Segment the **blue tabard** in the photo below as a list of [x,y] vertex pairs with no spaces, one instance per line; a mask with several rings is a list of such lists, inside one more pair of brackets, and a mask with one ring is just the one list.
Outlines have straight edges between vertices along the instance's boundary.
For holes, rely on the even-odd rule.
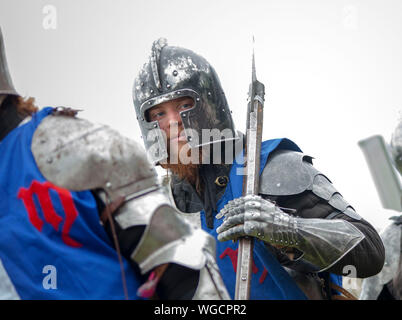
[[[307,299],[305,295],[277,260],[265,247],[263,242],[256,239],[254,242],[253,263],[250,296],[250,300],[258,300],[262,299],[275,300],[303,300]],[[217,235],[216,228],[222,224],[223,220],[214,218],[214,225],[213,229],[209,229],[206,224],[205,212],[201,211],[201,222],[202,228],[216,239],[217,251],[217,262],[221,272],[225,284],[232,298],[234,297],[236,277],[237,259],[238,242],[229,241],[221,242],[217,240]],[[218,212],[231,200],[242,196],[243,176],[238,170],[243,168],[243,152],[235,160],[232,166],[229,176],[229,182],[226,187],[225,193],[219,200],[217,205]],[[275,139],[263,142],[261,147],[260,170],[260,175],[265,166],[270,153],[275,150],[283,149],[301,152],[298,146],[288,139]],[[331,280],[339,285],[342,277],[331,275]]]
[[[95,200],[90,191],[74,192],[59,188],[47,182],[37,167],[31,151],[32,137],[41,120],[52,112],[52,108],[46,108],[33,115],[32,120],[16,128],[8,134],[0,144],[0,257],[6,271],[21,299],[125,299],[124,295],[120,267],[116,251],[99,220],[99,215]],[[124,260],[125,275],[130,299],[138,299],[136,292],[140,284],[140,275],[135,273],[128,261]]]

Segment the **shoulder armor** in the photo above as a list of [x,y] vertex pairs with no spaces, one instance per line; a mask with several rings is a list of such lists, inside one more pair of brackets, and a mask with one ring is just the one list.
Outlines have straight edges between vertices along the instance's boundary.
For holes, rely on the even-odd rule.
[[264,194],[277,196],[298,194],[303,192],[311,185],[316,172],[319,172],[312,167],[310,168],[305,165],[306,160],[311,162],[312,158],[304,155],[303,153],[286,150],[281,150],[275,152],[269,157],[260,179],[260,193]]
[[262,173],[260,180],[260,193],[272,196],[287,196],[299,194],[307,190],[309,190],[319,197],[325,200],[334,208],[356,220],[362,219],[336,189],[328,178],[313,167],[312,162],[313,158],[302,153],[288,150],[280,150],[275,152],[270,156]]
[[76,191],[102,189],[106,191],[112,200],[119,196],[125,196],[155,187],[157,183],[157,175],[153,166],[149,163],[146,154],[141,145],[136,142],[122,136],[116,131],[105,125],[94,124],[86,120],[69,116],[55,116],[51,115],[42,120],[34,134],[31,146],[32,153],[39,169],[47,180],[63,188]]

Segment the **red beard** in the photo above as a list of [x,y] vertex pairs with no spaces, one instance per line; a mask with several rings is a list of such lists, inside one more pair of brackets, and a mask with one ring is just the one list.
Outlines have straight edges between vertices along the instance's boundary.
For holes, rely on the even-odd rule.
[[[173,174],[177,176],[181,179],[184,179],[194,186],[197,192],[200,193],[202,188],[201,185],[201,181],[199,175],[199,167],[202,162],[202,155],[201,148],[195,149],[191,149],[186,143],[179,146],[180,152],[186,152],[187,159],[193,159],[197,161],[190,161],[190,163],[185,164],[181,162],[180,156],[176,157],[174,163],[170,163],[172,162],[170,158],[171,152],[169,142],[168,144],[168,158],[164,164],[161,164],[162,167],[166,169],[170,169]],[[188,148],[187,152],[182,148]],[[196,156],[198,152],[198,157]]]

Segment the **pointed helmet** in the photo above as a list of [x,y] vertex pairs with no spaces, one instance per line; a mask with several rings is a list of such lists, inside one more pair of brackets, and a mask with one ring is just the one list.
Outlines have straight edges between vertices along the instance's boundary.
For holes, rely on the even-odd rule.
[[8,68],[5,52],[5,50],[2,33],[0,28],[0,96],[13,95],[18,95],[13,85]]
[[147,151],[152,161],[156,163],[167,158],[166,142],[162,135],[157,121],[147,121],[147,111],[154,106],[164,102],[182,97],[190,97],[195,101],[192,108],[180,112],[182,122],[189,145],[193,148],[219,142],[238,139],[229,107],[218,77],[213,67],[201,56],[188,49],[168,45],[166,39],[161,38],[153,43],[151,54],[148,61],[144,65],[135,80],[133,90],[133,100],[139,124]]

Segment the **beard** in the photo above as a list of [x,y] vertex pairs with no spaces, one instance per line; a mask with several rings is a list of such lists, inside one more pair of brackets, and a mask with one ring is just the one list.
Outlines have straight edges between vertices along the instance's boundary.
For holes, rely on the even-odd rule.
[[201,148],[197,148],[191,149],[187,142],[180,141],[179,143],[170,145],[170,143],[167,144],[168,158],[164,163],[161,163],[162,168],[169,169],[172,173],[180,178],[185,180],[195,187],[196,190],[199,194],[202,190],[201,181],[199,173],[200,164],[202,163],[202,152]]

